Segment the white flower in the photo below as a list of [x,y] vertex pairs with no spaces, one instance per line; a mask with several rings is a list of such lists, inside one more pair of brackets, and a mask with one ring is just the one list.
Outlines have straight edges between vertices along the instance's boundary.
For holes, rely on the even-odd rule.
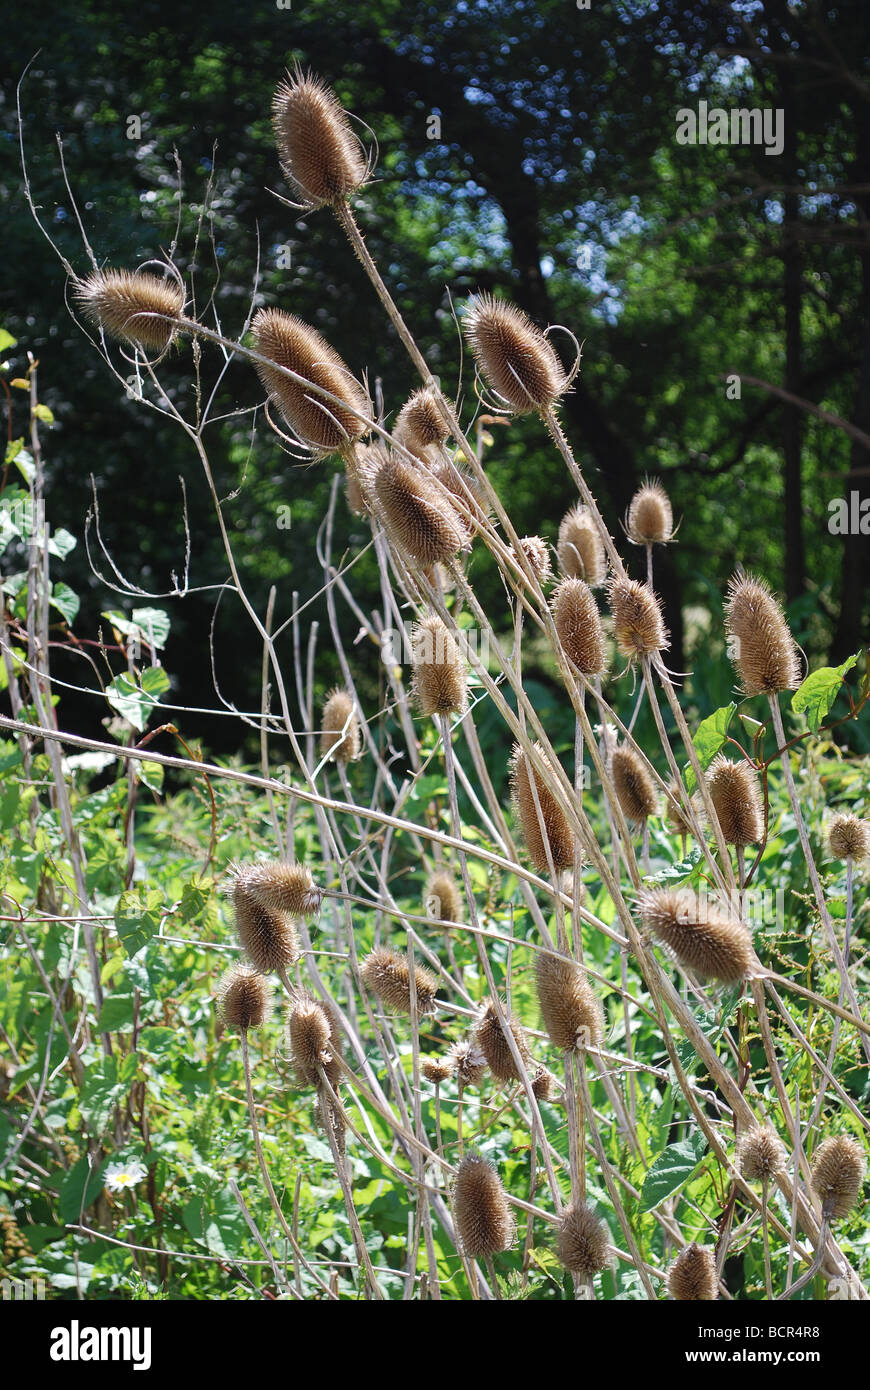
[[147,1168],[139,1162],[110,1164],[105,1172],[105,1185],[110,1191],[117,1192],[134,1187],[147,1175]]

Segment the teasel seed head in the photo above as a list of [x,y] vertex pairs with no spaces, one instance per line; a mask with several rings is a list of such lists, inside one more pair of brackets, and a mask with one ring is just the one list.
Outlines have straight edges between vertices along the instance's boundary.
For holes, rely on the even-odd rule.
[[830,853],[833,858],[840,860],[852,859],[857,862],[870,855],[870,823],[852,814],[841,813],[834,816],[829,827],[828,840]]
[[336,687],[329,693],[323,709],[321,727],[320,750],[323,757],[331,755],[335,761],[345,764],[357,760],[361,753],[361,736],[359,722],[352,696],[345,690]]
[[528,565],[538,582],[542,586],[551,580],[553,573],[549,547],[546,541],[540,536],[527,536],[519,539],[519,547]]
[[[549,873],[547,850],[548,844],[555,872],[573,867],[575,839],[564,811],[556,798],[538,775],[534,775],[534,787],[537,794],[538,806],[532,789],[533,770],[523,750],[515,744],[511,761],[510,774],[514,800],[529,858],[537,871],[543,874]],[[537,743],[536,748],[546,767],[552,766]]]
[[[668,787],[665,806],[665,814],[668,824],[674,832],[687,838],[693,837],[694,832],[683,810],[686,794],[684,789],[677,786],[672,779]],[[695,795],[690,798],[692,808],[699,825],[703,823],[703,805]]]
[[646,583],[613,577],[607,591],[612,614],[614,635],[619,652],[630,660],[653,655],[669,647],[668,633],[664,623],[659,599]]
[[521,414],[551,406],[568,389],[568,382],[558,357],[546,337],[519,308],[487,294],[472,296],[463,325],[481,375],[514,412]]
[[[355,411],[366,416],[371,408],[366,393],[339,356],[316,330],[295,316],[275,308],[258,310],[251,325],[256,351],[270,361],[254,363],[260,380],[295,435],[320,458],[338,451],[347,453],[351,444],[366,432],[367,427]],[[303,385],[282,374],[276,367],[284,368],[306,378]],[[338,401],[327,399],[316,388],[330,392]]]
[[486,1057],[472,1034],[452,1044],[447,1054],[447,1059],[451,1064],[460,1086],[464,1088],[471,1086],[480,1086],[485,1078],[487,1069]]
[[671,1266],[668,1275],[668,1288],[671,1298],[677,1301],[715,1301],[718,1295],[715,1262],[713,1252],[692,1243],[683,1250]]
[[603,673],[606,663],[604,640],[599,611],[591,590],[583,580],[566,577],[552,594],[551,605],[555,627],[565,653],[582,674],[589,676]]
[[295,920],[314,917],[319,912],[322,900],[322,891],[315,886],[310,869],[304,864],[291,861],[264,861],[246,865],[234,866],[235,884],[241,884],[264,908],[282,913]]
[[452,876],[443,869],[432,874],[426,885],[424,904],[427,917],[437,923],[459,923],[463,922],[464,901]]
[[641,758],[630,745],[625,744],[613,749],[610,761],[611,774],[617,799],[626,819],[636,824],[641,824],[657,811],[657,798],[655,786]]
[[[360,972],[364,983],[388,1008],[397,1013],[409,1014],[411,1008],[410,971],[405,957],[382,947],[376,947],[361,963]],[[415,977],[418,1015],[435,1012],[437,979],[426,967],[415,965]]]
[[364,152],[345,111],[330,87],[311,74],[304,74],[298,70],[280,84],[273,98],[272,112],[274,133],[282,171],[294,189],[309,208],[343,203],[366,182],[368,171]]
[[745,694],[774,694],[780,691],[795,689],[800,682],[800,663],[797,650],[782,609],[765,582],[748,574],[737,573],[730,580],[725,610],[729,649],[740,676]]
[[236,963],[227,970],[219,983],[218,994],[220,1015],[226,1026],[243,1033],[253,1028],[261,1027],[271,1016],[271,998],[268,982],[261,973],[245,963]]
[[626,531],[630,540],[637,544],[665,544],[671,540],[674,533],[672,508],[667,493],[659,481],[646,480],[633,496],[628,509],[626,520]]
[[406,462],[397,454],[383,454],[374,477],[373,489],[376,508],[391,540],[411,561],[424,566],[450,561],[470,547],[468,531],[446,492],[424,471]]
[[460,1163],[454,1184],[453,1201],[458,1236],[463,1251],[468,1258],[475,1259],[493,1255],[508,1249],[514,1238],[514,1221],[502,1182],[494,1167],[478,1153],[468,1151]]
[[742,847],[760,842],[763,836],[764,814],[757,776],[747,761],[733,762],[720,753],[713,761],[706,774],[711,798],[726,843]]
[[418,708],[423,715],[431,717],[462,713],[467,706],[467,674],[466,665],[455,638],[438,615],[433,613],[425,616],[416,624],[412,634],[413,692]]
[[424,388],[415,392],[406,402],[399,413],[392,433],[396,442],[418,456],[425,458],[430,449],[445,442],[449,434],[449,428],[443,416],[440,402],[434,391]]
[[589,984],[583,968],[569,957],[538,951],[535,962],[535,970],[538,999],[545,1029],[553,1046],[561,1051],[599,1047],[602,1041],[604,1023],[602,1006]]
[[708,978],[727,983],[735,983],[751,974],[754,960],[751,936],[746,926],[720,910],[711,902],[706,902],[701,912],[696,894],[690,890],[653,889],[642,892],[638,899],[638,906],[644,926],[674,960]]
[[748,1181],[768,1181],[785,1171],[787,1156],[785,1147],[774,1129],[769,1125],[753,1127],[742,1134],[737,1144],[737,1162],[740,1173]]
[[565,577],[580,579],[592,587],[602,584],[606,577],[607,567],[604,546],[596,523],[589,509],[578,503],[563,518],[559,528],[557,547],[558,562]]
[[262,902],[250,889],[246,880],[246,870],[238,869],[232,882],[232,893],[238,938],[251,963],[258,972],[266,974],[276,971],[281,973],[300,959],[300,950],[297,930],[294,921],[286,914]]
[[553,1081],[552,1074],[544,1067],[540,1067],[535,1073],[532,1079],[532,1091],[537,1101],[549,1101],[551,1097]]
[[586,1281],[591,1281],[595,1275],[609,1265],[609,1231],[605,1222],[596,1216],[587,1203],[574,1203],[564,1210],[558,1229],[557,1246],[559,1260],[569,1272]]
[[75,283],[74,293],[86,317],[111,337],[149,352],[160,353],[169,346],[178,326],[177,321],[184,312],[184,288],[175,278],[160,279],[157,275],[140,271],[106,270],[94,272],[84,280]]
[[865,1175],[866,1161],[864,1150],[856,1140],[847,1135],[837,1135],[825,1139],[816,1150],[812,1157],[811,1176],[813,1188],[822,1201],[824,1214],[831,1222],[845,1218],[858,1203]]
[[337,1017],[331,1007],[307,994],[300,994],[293,1003],[288,1026],[288,1040],[299,1084],[316,1086],[321,1082],[318,1064],[322,1065],[331,1085],[336,1088],[341,1074],[337,1058],[340,1035]]
[[[490,999],[482,1008],[478,1017],[474,1033],[474,1039],[495,1079],[500,1082],[520,1079],[520,1075],[509,1046],[506,1036],[494,1004]],[[517,1017],[511,1017],[508,1023],[520,1056],[527,1067],[531,1060],[523,1028]]]
[[423,1076],[432,1083],[438,1085],[450,1079],[454,1072],[454,1068],[448,1056],[424,1058],[421,1063],[421,1068]]

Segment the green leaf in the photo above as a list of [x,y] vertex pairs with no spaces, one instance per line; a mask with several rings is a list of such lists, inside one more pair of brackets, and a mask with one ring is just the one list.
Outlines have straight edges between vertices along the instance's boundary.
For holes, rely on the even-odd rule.
[[0,352],[3,352],[17,344],[17,340],[4,328],[0,328]]
[[697,1167],[707,1147],[707,1141],[702,1133],[696,1132],[684,1140],[669,1146],[656,1157],[646,1174],[641,1195],[641,1211],[648,1212],[682,1188]]
[[110,705],[138,731],[142,732],[159,696],[169,688],[169,680],[163,667],[149,667],[142,673],[141,684],[125,673],[115,678],[107,688],[106,694]]
[[810,673],[792,697],[791,706],[796,713],[806,712],[811,731],[817,732],[823,720],[833,706],[846,672],[854,666],[859,658],[860,653],[850,657],[838,667],[822,667]]
[[59,610],[69,625],[73,623],[78,613],[80,605],[80,599],[69,586],[62,582],[58,582],[52,587],[51,604]]
[[125,636],[133,638],[156,649],[164,648],[170,629],[170,619],[165,611],[153,608],[133,609],[130,617],[117,610],[106,610],[101,615],[108,619],[116,630]]
[[128,956],[133,957],[154,937],[160,925],[163,898],[159,890],[142,886],[135,890],[129,890],[121,894],[114,915],[115,926],[119,937]]
[[63,560],[77,544],[76,538],[69,532],[62,527],[51,534],[48,544],[49,553],[57,558]]
[[97,1167],[91,1170],[88,1159],[85,1155],[67,1173],[59,1192],[59,1211],[64,1222],[73,1223],[79,1222],[81,1213],[95,1201],[103,1188],[103,1175],[109,1161],[108,1157]]
[[108,1128],[114,1108],[123,1099],[126,1089],[124,1082],[119,1077],[116,1056],[108,1056],[88,1066],[79,1100],[79,1107],[93,1135],[98,1136]]
[[53,413],[48,407],[38,402],[33,408],[33,414],[41,421],[49,425],[54,423],[54,417]]
[[[693,742],[701,769],[705,770],[724,744],[731,721],[737,709],[737,705],[733,702],[727,706],[721,707],[701,722],[693,738]],[[685,771],[686,788],[690,793],[695,789],[696,781],[693,770],[690,765]]]
[[162,791],[164,775],[164,768],[162,764],[144,761],[136,765],[136,774],[139,780],[151,790],[158,794]]
[[108,997],[105,1001],[99,1017],[97,1027],[100,1032],[120,1031],[128,1027],[132,1027],[134,1015],[135,997],[132,993],[117,993]]
[[31,454],[26,449],[21,448],[14,457],[13,461],[29,485],[34,481],[36,474],[36,467]]
[[696,846],[689,851],[685,860],[667,866],[653,875],[644,876],[644,883],[649,884],[657,884],[683,880],[689,877],[692,871],[700,860],[702,853],[701,848]]

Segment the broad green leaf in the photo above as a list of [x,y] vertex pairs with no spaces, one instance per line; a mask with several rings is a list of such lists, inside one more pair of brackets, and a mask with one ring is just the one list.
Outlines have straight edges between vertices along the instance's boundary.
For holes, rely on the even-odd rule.
[[48,407],[38,402],[33,408],[33,414],[42,422],[50,425],[54,423],[54,417],[53,413]]
[[656,884],[683,880],[688,877],[701,858],[702,850],[696,846],[691,849],[684,860],[667,866],[653,875],[645,876],[643,881],[647,884]]
[[73,623],[78,613],[80,605],[80,599],[69,586],[59,581],[52,587],[51,604],[59,610],[69,625]]
[[114,915],[115,926],[127,956],[132,957],[150,941],[159,929],[163,899],[159,890],[142,886],[135,890],[129,890],[121,894]]
[[796,713],[805,712],[812,732],[817,732],[822,722],[832,707],[846,673],[858,660],[860,653],[850,657],[838,667],[822,667],[810,673],[792,697],[791,706]]
[[13,461],[29,485],[34,481],[36,474],[36,467],[31,454],[26,449],[21,448],[14,457]]
[[158,794],[162,791],[164,775],[164,768],[162,764],[148,761],[144,761],[136,764],[136,774],[139,780],[146,785],[149,789]]
[[105,1001],[99,1017],[97,1027],[100,1032],[107,1032],[120,1031],[133,1025],[135,1005],[135,996],[131,993],[117,993],[109,996]]
[[106,695],[112,707],[141,733],[159,696],[169,687],[169,681],[163,667],[149,667],[142,673],[141,684],[125,673],[115,678],[107,688]]
[[103,1187],[103,1175],[109,1161],[108,1157],[97,1167],[91,1170],[87,1156],[79,1160],[68,1172],[60,1189],[58,1206],[62,1219],[69,1223],[78,1223],[81,1215],[98,1197]]
[[130,617],[117,610],[106,610],[101,615],[108,619],[117,630],[125,636],[136,639],[158,649],[164,647],[170,631],[170,618],[163,610],[152,608],[133,609]]
[[17,340],[4,328],[0,328],[0,352],[3,352],[17,344]]
[[701,1132],[696,1132],[685,1139],[669,1146],[656,1157],[646,1174],[641,1195],[641,1210],[648,1213],[684,1186],[697,1167],[707,1147],[707,1140]]
[[48,544],[49,553],[57,558],[63,560],[77,544],[76,538],[64,528],[60,528],[51,534]]
[[92,1062],[87,1069],[79,1101],[79,1107],[92,1133],[97,1137],[108,1128],[114,1108],[123,1099],[126,1089],[124,1081],[119,1078],[117,1058],[113,1055],[104,1057],[97,1062]]
[[[738,706],[733,701],[727,706],[721,707],[702,721],[693,737],[693,742],[701,769],[705,770],[722,747],[726,739],[729,726]],[[693,768],[689,765],[685,771],[685,780],[687,789],[690,793],[695,790],[696,781]]]

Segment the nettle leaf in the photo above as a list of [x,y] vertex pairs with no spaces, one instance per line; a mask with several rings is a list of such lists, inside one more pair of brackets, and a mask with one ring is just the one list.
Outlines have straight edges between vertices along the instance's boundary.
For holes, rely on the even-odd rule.
[[847,671],[853,667],[859,659],[860,653],[850,657],[838,667],[824,667],[810,673],[792,697],[791,706],[796,713],[805,712],[812,732],[818,732],[822,720],[826,717],[833,705]]
[[[737,705],[733,702],[727,706],[721,707],[701,722],[693,738],[693,742],[701,769],[705,771],[725,742],[731,721],[737,709]],[[693,768],[689,764],[684,773],[687,790],[691,793],[695,789],[696,781]]]
[[70,626],[74,621],[80,608],[80,600],[78,596],[69,586],[62,582],[58,582],[52,587],[51,605],[59,610]]
[[707,1140],[701,1132],[696,1132],[685,1139],[669,1146],[655,1158],[646,1175],[641,1194],[641,1211],[650,1212],[663,1201],[681,1189],[693,1174],[707,1148]]
[[129,890],[121,894],[115,910],[114,919],[116,930],[128,957],[133,957],[150,941],[159,929],[162,914],[163,894],[157,889],[141,886],[135,890]]
[[163,667],[149,667],[142,673],[139,684],[125,672],[115,678],[107,688],[106,693],[110,705],[139,732],[143,731],[159,696],[169,688],[169,680]]

